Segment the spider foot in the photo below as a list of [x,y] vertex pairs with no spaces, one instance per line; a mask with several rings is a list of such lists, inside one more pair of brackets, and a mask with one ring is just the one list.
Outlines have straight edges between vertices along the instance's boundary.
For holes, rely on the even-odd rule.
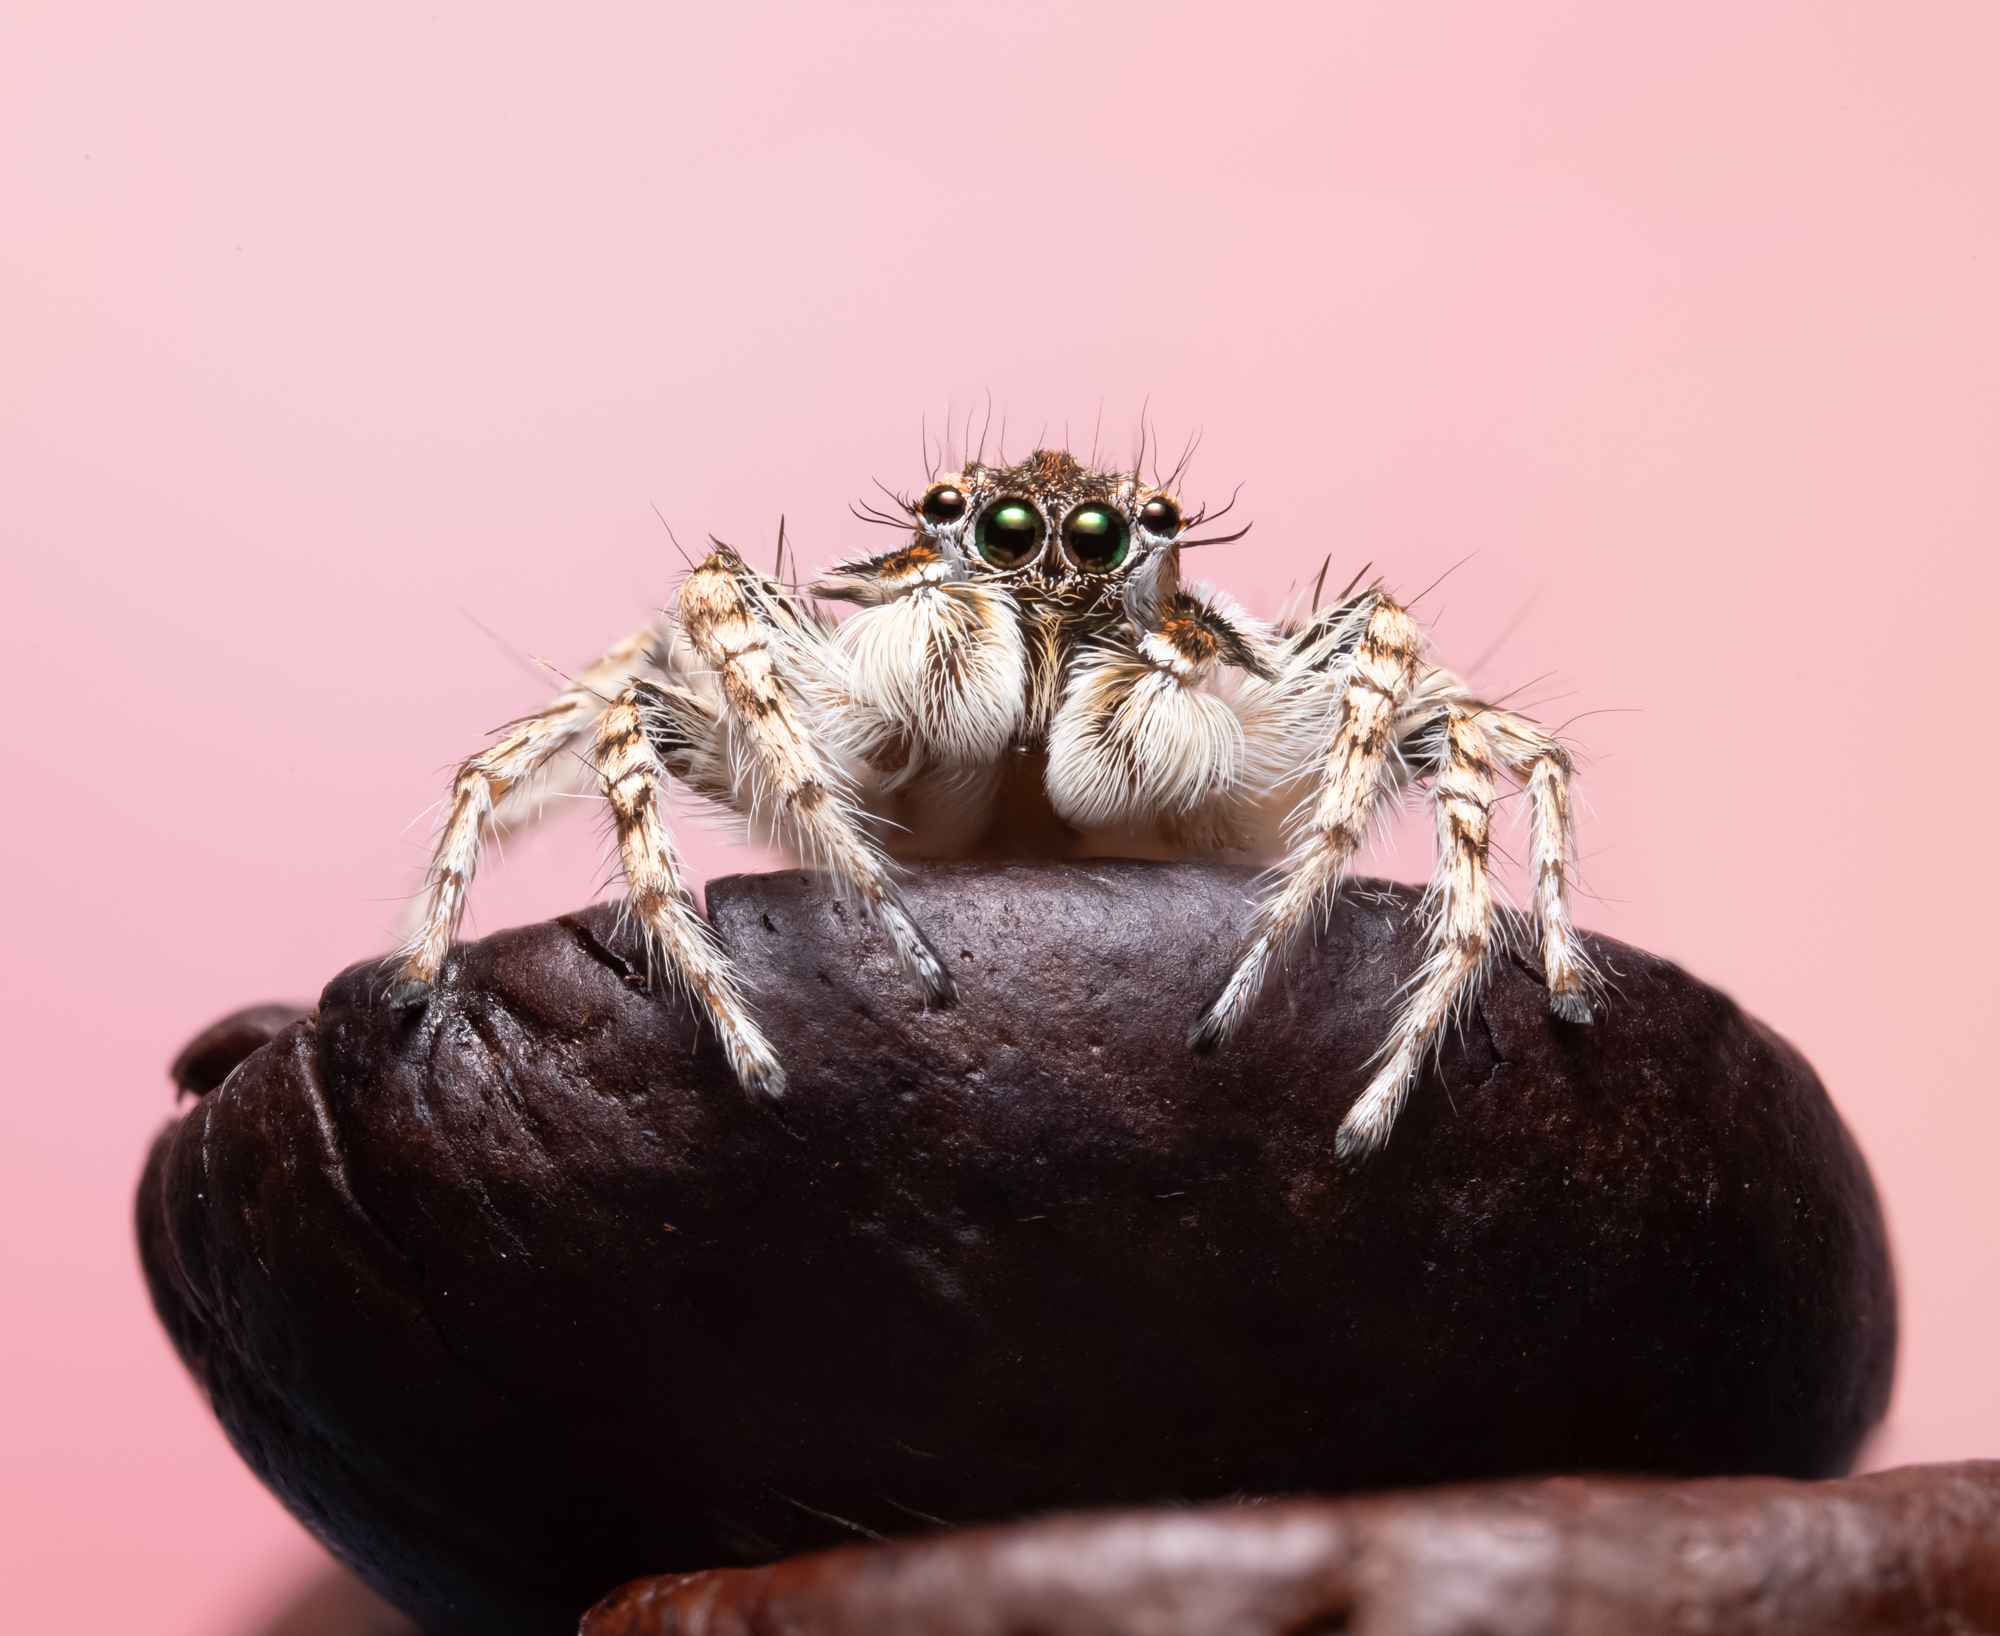
[[744,1090],[752,1096],[777,1101],[783,1098],[789,1086],[784,1068],[771,1050],[760,1041],[747,1049],[740,1049],[732,1055],[731,1066]]
[[1586,994],[1579,990],[1554,990],[1550,996],[1550,1011],[1557,1019],[1573,1024],[1591,1024],[1594,1020],[1594,1012]]
[[406,975],[391,982],[385,994],[386,1003],[393,1009],[402,1010],[420,1009],[427,1004],[435,988],[434,982],[428,979]]
[[927,1003],[942,1009],[954,1006],[958,1002],[959,994],[956,979],[928,947],[923,951],[926,957],[919,965],[919,979]]
[[1228,1038],[1231,1031],[1227,1021],[1214,1006],[1203,1013],[1189,1030],[1187,1043],[1190,1050],[1199,1055],[1213,1054]]
[[1336,1155],[1341,1161],[1356,1162],[1369,1158],[1385,1146],[1417,1076],[1417,1059],[1407,1048],[1397,1051],[1375,1075],[1367,1087],[1349,1109],[1337,1131],[1334,1144]]
[[1223,986],[1192,1027],[1188,1036],[1188,1047],[1197,1054],[1211,1054],[1235,1035],[1249,1014],[1272,957],[1272,945],[1269,939],[1258,935],[1240,949]]

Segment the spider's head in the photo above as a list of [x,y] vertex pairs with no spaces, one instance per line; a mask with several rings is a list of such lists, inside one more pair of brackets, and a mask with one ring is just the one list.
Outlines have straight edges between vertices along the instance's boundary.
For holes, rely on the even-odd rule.
[[1022,591],[1044,593],[1118,583],[1155,552],[1172,545],[1186,525],[1179,501],[1163,488],[1143,484],[1133,471],[1092,471],[1065,451],[1039,450],[1017,465],[1000,467],[976,463],[932,483],[913,507],[919,537],[960,556],[975,575],[1016,581]]
[[915,500],[894,496],[896,511],[873,505],[855,508],[866,521],[915,526],[909,545],[887,555],[842,564],[814,589],[821,597],[862,602],[879,600],[923,580],[991,580],[1020,598],[1060,602],[1072,611],[1113,605],[1133,581],[1173,574],[1171,559],[1185,546],[1218,542],[1185,540],[1184,535],[1210,513],[1187,514],[1168,486],[1143,481],[1137,471],[1087,468],[1066,451],[1043,449],[1016,465],[991,466],[979,461],[933,480]]

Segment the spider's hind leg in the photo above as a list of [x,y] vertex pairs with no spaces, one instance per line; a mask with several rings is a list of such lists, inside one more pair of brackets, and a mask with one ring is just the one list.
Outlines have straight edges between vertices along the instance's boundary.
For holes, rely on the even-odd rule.
[[1561,743],[1535,723],[1511,711],[1489,707],[1482,717],[1495,749],[1511,774],[1527,786],[1534,880],[1534,915],[1552,1013],[1565,1022],[1583,1024],[1593,1021],[1593,999],[1603,982],[1578,940],[1569,909],[1569,867],[1575,851],[1571,799],[1572,759]]

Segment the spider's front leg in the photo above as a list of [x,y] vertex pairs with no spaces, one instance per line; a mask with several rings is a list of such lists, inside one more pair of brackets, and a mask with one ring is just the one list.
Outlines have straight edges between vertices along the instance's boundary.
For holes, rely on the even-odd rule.
[[931,1002],[948,1004],[956,995],[952,975],[906,907],[883,855],[864,828],[843,770],[809,728],[801,694],[787,668],[819,669],[828,635],[800,616],[782,588],[758,575],[730,548],[719,546],[685,580],[676,609],[688,645],[706,666],[717,690],[739,810],[766,820],[808,863],[827,870],[840,888],[852,894],[889,940],[900,965],[918,979]]
[[1403,771],[1397,746],[1398,719],[1415,686],[1424,644],[1416,619],[1383,593],[1370,591],[1359,614],[1359,633],[1347,665],[1334,731],[1321,763],[1316,789],[1294,825],[1291,847],[1221,990],[1191,1031],[1190,1044],[1197,1050],[1211,1050],[1233,1036],[1245,1021],[1275,962],[1281,962],[1330,908],[1333,896],[1387,796],[1396,787]]
[[670,779],[768,825],[779,839],[832,874],[888,936],[901,963],[921,979],[928,998],[941,1003],[954,997],[951,975],[906,909],[885,862],[859,821],[845,775],[816,739],[799,680],[824,670],[826,632],[799,609],[781,586],[758,575],[729,547],[720,546],[685,579],[675,609],[682,639],[671,656],[675,685],[633,684],[604,718],[598,741],[601,783],[613,810],[630,906],[674,984],[694,997],[715,1028],[733,1070],[746,1089],[777,1097],[785,1091],[785,1074],[746,1002],[738,971],[692,903],[663,815]]

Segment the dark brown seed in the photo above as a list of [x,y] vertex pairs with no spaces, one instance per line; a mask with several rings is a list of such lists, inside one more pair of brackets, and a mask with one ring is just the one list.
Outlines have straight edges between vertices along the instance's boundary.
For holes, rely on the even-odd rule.
[[1568,1469],[1825,1474],[1843,1470],[1885,1403],[1896,1329],[1889,1263],[1868,1174],[1807,1064],[1723,996],[1652,955],[1585,937],[1619,988],[1592,1028],[1555,1022],[1535,963],[1504,959],[1375,1160],[1343,1166],[1332,1142],[1424,949],[1412,892],[1357,883],[1228,1047],[1198,1058],[1181,1044],[1253,919],[1251,870],[1095,860],[1079,865],[951,865],[912,872],[908,906],[939,947],[977,954],[955,1008],[929,1007],[861,914],[800,873],[714,883],[708,902],[792,1081],[782,1103],[745,1096],[687,997],[632,985],[647,951],[612,905],[458,949],[424,1009],[390,1008],[381,965],[356,966],[161,1136],[138,1201],[144,1263],[161,1318],[242,1453],[307,1524],[430,1628],[555,1634],[611,1585],[638,1574],[766,1560],[855,1537],[1072,1507],[1385,1486]]

